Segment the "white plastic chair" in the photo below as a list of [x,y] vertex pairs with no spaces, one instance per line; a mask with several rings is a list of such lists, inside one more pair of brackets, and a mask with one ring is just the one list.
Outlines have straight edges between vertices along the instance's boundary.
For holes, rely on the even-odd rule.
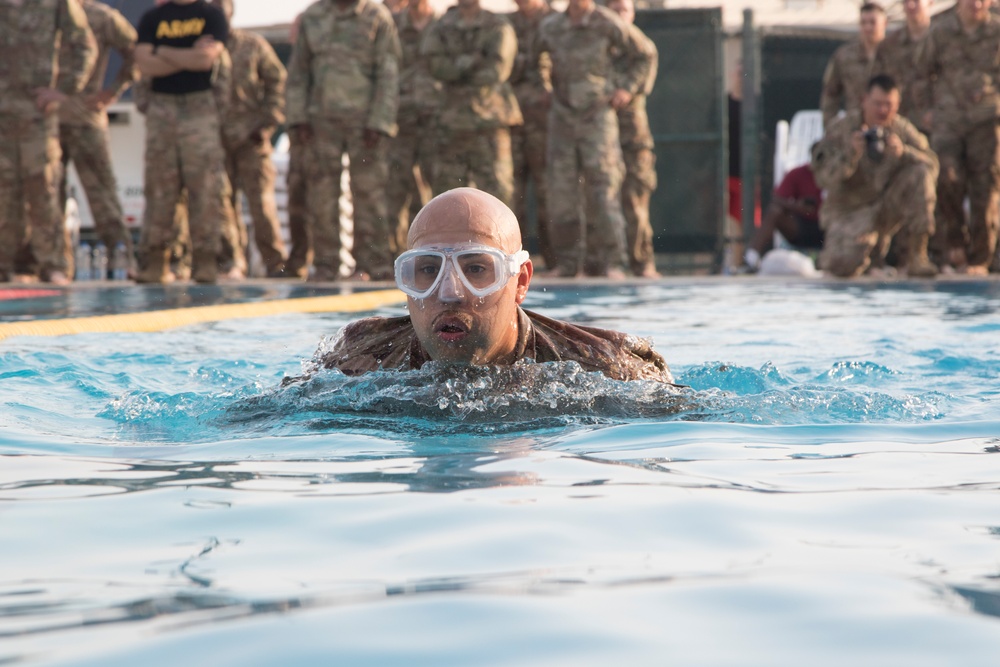
[[803,110],[795,113],[790,122],[782,120],[777,123],[774,163],[774,183],[778,185],[789,170],[809,162],[811,145],[823,137],[823,123],[822,112],[818,110]]
[[[822,112],[818,110],[801,110],[794,114],[790,123],[783,120],[777,122],[774,161],[774,174],[773,182],[776,187],[788,172],[797,167],[810,162],[812,145],[822,138],[824,132]],[[774,235],[774,248],[787,248],[792,247],[777,230]]]

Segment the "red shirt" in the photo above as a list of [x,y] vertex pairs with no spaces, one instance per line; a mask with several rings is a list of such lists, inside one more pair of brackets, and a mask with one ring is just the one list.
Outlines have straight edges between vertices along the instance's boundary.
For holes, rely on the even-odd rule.
[[818,211],[821,204],[822,194],[815,181],[812,170],[808,164],[804,164],[789,171],[775,190],[775,194],[782,199],[804,202],[808,201],[816,204],[817,216],[808,218],[818,220]]

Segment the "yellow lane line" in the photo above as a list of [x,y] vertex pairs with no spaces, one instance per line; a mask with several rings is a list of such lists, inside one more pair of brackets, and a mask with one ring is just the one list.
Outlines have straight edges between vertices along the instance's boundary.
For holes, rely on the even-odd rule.
[[398,290],[388,289],[351,294],[205,306],[124,314],[20,322],[0,323],[0,340],[18,336],[55,336],[85,333],[138,332],[154,332],[187,325],[233,319],[262,317],[286,313],[349,312],[361,312],[403,302],[406,296]]

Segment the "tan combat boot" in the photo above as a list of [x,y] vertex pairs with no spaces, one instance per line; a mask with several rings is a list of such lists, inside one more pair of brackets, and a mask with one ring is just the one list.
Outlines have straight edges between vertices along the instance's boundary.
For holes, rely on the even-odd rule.
[[927,250],[928,240],[928,234],[912,237],[909,256],[906,266],[906,272],[909,277],[922,278],[933,278],[937,276],[939,272],[937,266],[929,259]]

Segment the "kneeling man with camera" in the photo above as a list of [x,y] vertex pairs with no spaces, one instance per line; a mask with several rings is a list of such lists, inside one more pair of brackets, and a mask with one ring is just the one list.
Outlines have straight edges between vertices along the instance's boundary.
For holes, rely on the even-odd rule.
[[877,75],[870,80],[860,108],[831,123],[823,139],[813,147],[812,166],[817,183],[827,191],[820,214],[820,225],[825,231],[825,244],[819,259],[820,268],[838,277],[853,277],[863,274],[872,266],[881,266],[893,236],[900,235],[900,267],[913,277],[934,277],[938,268],[928,260],[927,243],[933,233],[938,162],[925,137],[909,121],[898,115],[900,92],[895,81],[889,75]]

